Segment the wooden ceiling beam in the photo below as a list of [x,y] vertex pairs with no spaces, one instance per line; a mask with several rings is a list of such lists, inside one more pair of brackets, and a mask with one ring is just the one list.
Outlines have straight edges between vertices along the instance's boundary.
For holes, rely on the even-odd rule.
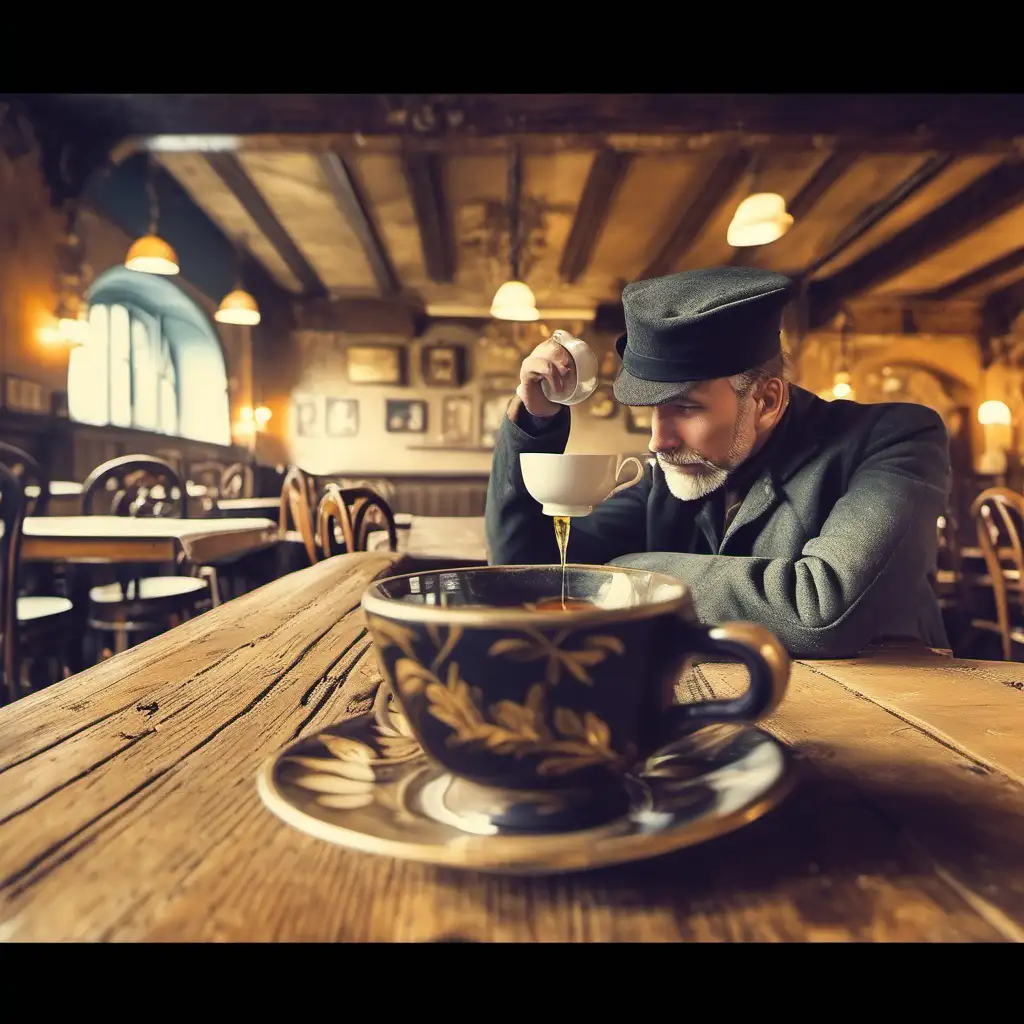
[[736,150],[725,154],[708,171],[703,181],[695,191],[695,196],[660,250],[643,271],[639,278],[655,277],[670,273],[700,235],[721,205],[735,189],[747,171],[752,158],[747,150]]
[[590,264],[598,241],[606,223],[615,197],[633,160],[633,155],[605,148],[598,151],[593,161],[560,262],[559,274],[566,284],[574,284]]
[[987,297],[981,308],[982,331],[983,339],[986,343],[993,338],[1009,334],[1014,322],[1024,311],[1024,276]]
[[821,268],[827,265],[858,241],[871,229],[950,166],[955,158],[950,154],[936,154],[927,160],[885,195],[865,209],[839,233],[828,251],[803,270],[800,276],[807,280]]
[[83,94],[34,94],[30,101],[39,111],[65,114],[86,131],[106,125],[125,137],[222,135],[235,136],[263,133],[351,133],[421,137],[445,135],[500,136],[525,133],[558,134],[747,132],[754,136],[768,134],[843,137],[866,151],[945,149],[968,151],[994,146],[1010,152],[1020,139],[1024,113],[1024,95],[862,94],[263,94]]
[[454,279],[457,261],[450,215],[445,192],[443,156],[433,153],[406,153],[402,161],[404,174],[409,188],[418,225],[424,261],[429,279],[439,283],[451,283]]
[[966,291],[1019,269],[1024,269],[1024,247],[1020,247],[949,282],[942,286],[927,293],[923,297],[930,299],[945,299],[952,298]]
[[383,239],[370,212],[370,206],[350,166],[337,152],[319,154],[320,166],[338,208],[358,239],[383,297],[399,294],[401,284]]
[[[854,164],[860,154],[847,150],[835,150],[827,157],[800,190],[787,205],[787,211],[794,219],[794,226],[798,225],[824,196]],[[741,266],[749,264],[762,246],[747,246],[738,249],[731,261],[732,265]]]
[[227,152],[211,153],[204,154],[207,162],[233,194],[280,256],[296,279],[303,285],[305,295],[315,297],[327,295],[327,290],[317,273],[301,252],[290,235],[277,218],[235,155]]
[[943,205],[930,212],[835,274],[809,286],[812,329],[825,323],[850,299],[920,263],[932,255],[976,231],[1024,201],[1024,160],[1006,160],[964,188]]

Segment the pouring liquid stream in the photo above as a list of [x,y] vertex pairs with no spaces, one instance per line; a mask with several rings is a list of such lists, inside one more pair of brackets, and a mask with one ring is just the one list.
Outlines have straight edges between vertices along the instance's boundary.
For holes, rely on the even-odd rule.
[[566,569],[567,545],[571,522],[571,516],[552,516],[560,556],[561,568],[561,599],[562,609],[566,611]]

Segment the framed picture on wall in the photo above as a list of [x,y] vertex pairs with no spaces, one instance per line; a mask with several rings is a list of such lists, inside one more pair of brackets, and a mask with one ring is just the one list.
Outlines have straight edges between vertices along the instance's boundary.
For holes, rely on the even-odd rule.
[[481,445],[490,448],[494,446],[496,435],[510,403],[514,397],[514,392],[502,391],[483,395],[481,406]]
[[318,396],[305,394],[292,395],[293,427],[295,436],[309,438],[317,436],[321,428],[319,413],[320,402]]
[[637,433],[646,434],[650,432],[653,412],[653,407],[626,407],[625,410],[627,431],[631,433]]
[[386,428],[388,432],[403,433],[426,433],[428,419],[427,414],[428,409],[426,401],[420,400],[386,399]]
[[437,386],[458,387],[466,382],[466,351],[464,347],[452,345],[432,345],[423,348],[421,356],[422,360],[421,368],[424,383],[429,386]]
[[364,384],[404,385],[407,383],[405,349],[396,345],[370,345],[366,346],[352,346],[347,349],[347,377],[350,382]]
[[326,401],[325,418],[325,433],[327,437],[348,437],[357,435],[359,428],[359,402],[355,399],[344,399],[327,397]]
[[612,386],[607,384],[601,384],[595,390],[587,402],[585,406],[592,417],[599,419],[608,419],[614,416],[618,407],[613,394]]
[[465,395],[452,395],[444,397],[442,404],[442,442],[451,445],[469,444],[472,440],[473,430],[473,400],[471,396]]
[[41,413],[49,411],[44,404],[44,389],[39,383],[16,376],[7,374],[4,381],[4,405],[13,411],[36,413]]

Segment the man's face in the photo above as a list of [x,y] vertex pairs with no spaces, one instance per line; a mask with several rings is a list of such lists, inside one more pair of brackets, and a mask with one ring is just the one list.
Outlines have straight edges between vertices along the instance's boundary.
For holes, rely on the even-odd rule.
[[728,377],[699,383],[684,396],[653,408],[650,450],[656,454],[671,493],[680,500],[696,500],[704,497],[723,485],[730,473],[749,457],[760,439],[778,416],[770,416],[770,424],[765,423],[766,404],[762,395],[764,386],[756,386],[744,399],[737,395]]

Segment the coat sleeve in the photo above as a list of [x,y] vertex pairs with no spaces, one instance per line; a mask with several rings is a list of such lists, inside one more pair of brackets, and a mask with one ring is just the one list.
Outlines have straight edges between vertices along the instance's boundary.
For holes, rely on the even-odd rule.
[[917,600],[920,582],[934,565],[936,554],[936,520],[943,512],[951,483],[947,435],[940,416],[924,406],[893,404],[877,419],[867,438],[845,494],[833,506],[818,536],[807,541],[798,559],[661,553],[620,557],[613,563],[662,571],[679,577],[690,587],[699,617],[706,624],[740,619],[760,623],[773,632],[794,657],[851,657],[886,629],[886,623],[902,619],[907,600]]
[[[524,452],[563,453],[569,438],[570,411],[562,409],[547,425],[531,433],[517,423],[521,401],[515,398],[498,432],[486,500],[485,526],[491,564],[552,564],[560,561],[551,518],[543,513],[540,505],[527,491],[522,478],[519,455]],[[650,468],[641,481],[597,506],[588,517],[573,517],[567,549],[567,561],[591,564],[603,564],[627,552],[644,550],[646,534],[646,500],[650,485]]]

